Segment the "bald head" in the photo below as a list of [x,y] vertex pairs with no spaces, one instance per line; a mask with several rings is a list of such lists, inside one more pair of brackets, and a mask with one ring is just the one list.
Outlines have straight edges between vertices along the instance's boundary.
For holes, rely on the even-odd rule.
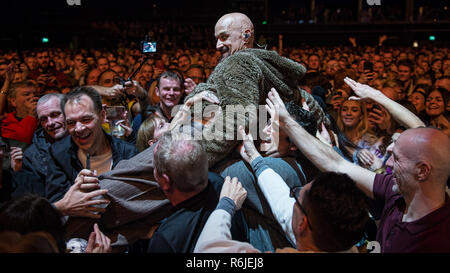
[[230,13],[226,14],[219,19],[215,26],[215,36],[217,39],[217,43],[216,47],[221,53],[223,58],[231,55],[240,50],[247,48],[252,48],[254,40],[254,28],[253,24],[249,18],[245,14],[239,13]]
[[253,32],[254,28],[253,24],[249,18],[249,17],[242,13],[234,12],[236,13],[229,13],[224,15],[218,20],[217,24],[222,23],[229,25],[227,24],[233,24],[233,25],[241,30],[245,30],[249,29]]
[[415,164],[422,161],[427,162],[431,165],[432,169],[431,174],[434,180],[439,181],[445,184],[450,174],[450,163],[448,159],[448,155],[450,150],[450,138],[439,130],[432,128],[417,128],[413,129],[410,129],[402,133],[397,142],[402,145],[399,148],[404,155]]

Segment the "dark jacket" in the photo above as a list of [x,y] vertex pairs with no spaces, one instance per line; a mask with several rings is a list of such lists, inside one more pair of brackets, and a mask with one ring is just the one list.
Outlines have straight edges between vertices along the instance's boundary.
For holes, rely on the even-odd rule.
[[[148,253],[192,253],[194,249],[199,236],[210,215],[215,209],[218,203],[220,194],[224,179],[216,173],[208,172],[208,185],[203,191],[173,207],[175,212],[163,220],[158,228],[153,235],[149,242]],[[237,211],[232,219],[231,232],[233,240],[243,241],[247,241],[247,236],[246,232],[247,228],[246,223],[241,211]]]
[[45,183],[49,161],[51,160],[48,150],[51,144],[48,140],[42,127],[39,127],[34,134],[32,144],[24,150],[23,156],[22,169],[17,172],[13,172],[12,179],[13,191],[11,197],[13,198],[21,196],[27,193],[34,193],[44,197],[45,191]]
[[[83,167],[77,156],[78,147],[72,140],[71,136],[66,137],[50,146],[49,152],[52,159],[49,163],[48,170],[48,174],[46,180],[45,197],[51,202],[59,201],[73,184],[76,177]],[[135,146],[120,139],[105,134],[111,146],[113,163],[112,168],[114,168],[120,160],[130,158],[137,154],[138,152]]]

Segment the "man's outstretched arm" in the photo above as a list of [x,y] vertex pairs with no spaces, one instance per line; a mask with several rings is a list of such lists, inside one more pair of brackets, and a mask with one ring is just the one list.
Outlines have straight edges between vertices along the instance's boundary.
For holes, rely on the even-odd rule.
[[333,148],[324,144],[318,139],[311,135],[292,118],[287,111],[282,100],[275,89],[273,88],[269,93],[266,106],[268,110],[274,113],[278,112],[280,128],[286,132],[297,147],[312,163],[322,171],[332,171],[347,174],[356,182],[358,186],[365,194],[371,198],[373,198],[373,186],[375,175],[376,174],[359,166],[351,163],[342,158]]

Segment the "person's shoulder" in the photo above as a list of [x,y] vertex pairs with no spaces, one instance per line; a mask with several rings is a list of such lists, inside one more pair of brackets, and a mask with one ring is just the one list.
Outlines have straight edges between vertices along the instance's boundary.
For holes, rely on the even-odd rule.
[[224,178],[220,175],[214,172],[209,171],[208,174],[208,180],[213,183],[220,182],[224,183],[223,182]]
[[71,147],[71,136],[69,135],[54,143],[50,145],[49,150],[51,153],[56,155],[62,152],[67,152]]
[[135,145],[124,140],[113,136],[111,136],[111,141],[117,144],[118,145],[119,145],[129,148],[135,148]]
[[32,143],[38,146],[46,146],[46,147],[51,145],[47,139],[43,128],[39,126],[34,133]]
[[126,141],[122,139],[117,138],[113,136],[108,135],[108,137],[110,140],[111,145],[113,148],[114,149],[119,152],[131,153],[133,156],[137,154],[139,152],[138,151],[135,145]]
[[17,112],[10,112],[6,114],[2,121],[2,123],[14,122],[18,122],[17,118],[15,117],[15,113]]
[[393,190],[394,184],[394,176],[391,174],[376,174],[374,179],[373,188],[373,192],[375,199],[379,199],[387,201],[397,199],[402,197],[398,192]]

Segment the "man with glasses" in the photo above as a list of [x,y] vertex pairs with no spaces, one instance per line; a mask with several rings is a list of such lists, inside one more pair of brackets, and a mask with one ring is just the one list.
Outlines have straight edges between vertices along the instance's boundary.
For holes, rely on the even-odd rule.
[[275,90],[269,93],[270,107],[279,108],[280,125],[292,139],[298,148],[317,166],[323,171],[335,171],[346,174],[352,178],[363,192],[377,203],[377,209],[382,209],[376,239],[380,244],[382,252],[394,252],[398,253],[409,252],[450,252],[450,237],[448,233],[450,221],[450,200],[445,188],[450,174],[448,155],[450,148],[450,139],[445,134],[434,128],[417,128],[422,122],[405,108],[383,95],[380,91],[346,77],[345,81],[361,99],[371,99],[385,107],[399,123],[411,128],[403,132],[398,138],[388,149],[393,154],[385,164],[393,169],[393,174],[377,174],[346,161],[332,149],[316,139],[295,123],[289,116],[278,94]]
[[[241,126],[240,133],[244,141],[244,149],[240,154],[255,170],[259,185],[270,205],[271,210],[288,237],[292,240],[298,252],[358,252],[354,245],[363,237],[365,226],[369,218],[363,193],[358,189],[353,181],[346,175],[331,172],[320,174],[316,179],[302,187],[294,187],[290,189],[279,175],[268,167],[254,145],[252,136],[246,134]],[[246,192],[237,178],[230,179],[229,176],[225,181],[221,192],[219,204],[208,220],[199,238],[194,252],[259,252],[250,244],[231,240],[228,221],[235,211],[240,208],[246,196]],[[276,252],[296,252],[295,250],[285,248]]]

